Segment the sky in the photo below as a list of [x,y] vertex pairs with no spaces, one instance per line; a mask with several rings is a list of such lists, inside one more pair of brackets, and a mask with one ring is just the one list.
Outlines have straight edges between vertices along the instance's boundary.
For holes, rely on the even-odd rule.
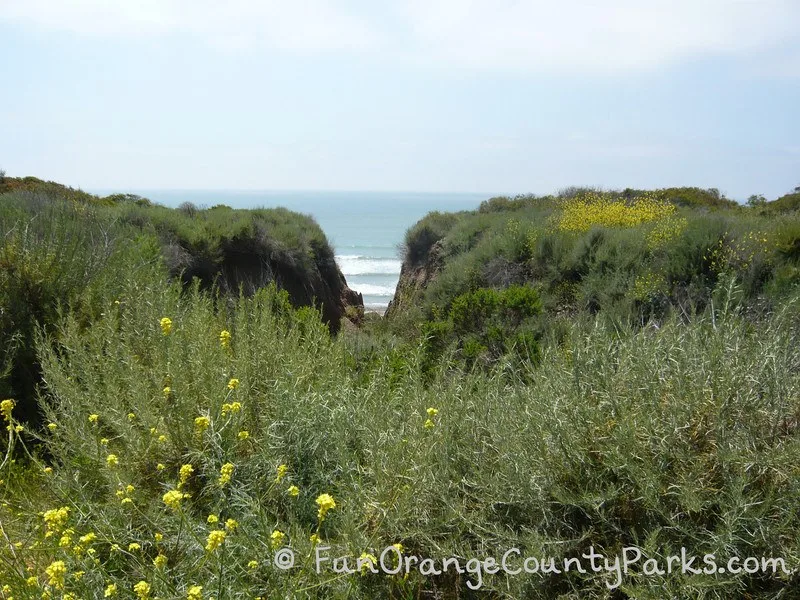
[[777,198],[800,184],[800,0],[527,0],[373,0],[363,1],[283,0],[0,0],[0,168],[13,176],[32,175],[87,189],[247,189],[475,192],[490,194],[549,193],[570,185],[652,188],[685,185],[716,188],[740,201],[755,193]]

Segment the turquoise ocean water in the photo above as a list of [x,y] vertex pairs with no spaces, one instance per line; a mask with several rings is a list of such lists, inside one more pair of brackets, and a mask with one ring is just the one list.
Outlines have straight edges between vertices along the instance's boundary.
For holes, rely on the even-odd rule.
[[490,194],[437,193],[258,191],[216,191],[138,190],[134,192],[161,204],[174,207],[183,202],[190,202],[202,207],[224,204],[237,208],[282,207],[313,216],[322,228],[335,249],[336,259],[350,287],[362,293],[366,308],[383,312],[393,295],[400,275],[401,259],[399,248],[407,229],[431,210],[452,211],[476,209]]

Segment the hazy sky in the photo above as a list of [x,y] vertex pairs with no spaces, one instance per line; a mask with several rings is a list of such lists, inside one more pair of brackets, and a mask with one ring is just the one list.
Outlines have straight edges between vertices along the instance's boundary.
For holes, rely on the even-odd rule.
[[0,0],[0,166],[11,175],[33,175],[91,189],[167,188],[462,191],[494,193],[549,192],[568,185],[654,187],[685,185],[716,187],[739,200],[758,192],[773,198],[800,184],[800,0],[527,0],[421,0],[325,2],[321,0]]

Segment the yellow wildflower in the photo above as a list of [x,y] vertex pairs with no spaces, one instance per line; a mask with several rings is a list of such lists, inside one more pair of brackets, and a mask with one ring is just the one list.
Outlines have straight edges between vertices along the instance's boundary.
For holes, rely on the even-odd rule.
[[170,334],[172,330],[172,320],[168,317],[163,317],[160,321],[160,325],[163,335],[166,336]]
[[233,532],[237,527],[238,529],[238,522],[231,518],[226,520],[225,526],[226,530]]
[[101,445],[105,445],[104,446],[109,444],[109,439],[107,438],[101,438],[100,443]]
[[150,597],[151,586],[146,581],[142,580],[133,586],[133,590],[137,596],[141,600],[146,600]]
[[63,528],[67,520],[71,509],[68,507],[60,507],[62,508],[48,510],[42,515],[48,532],[58,532]]
[[282,464],[278,466],[276,471],[277,473],[275,481],[279,482],[284,478],[288,471],[288,467],[286,464]]
[[427,429],[435,427],[435,423],[430,419],[427,419],[424,424],[424,427]]
[[273,550],[279,548],[283,545],[285,539],[285,535],[282,531],[278,530],[274,530],[270,536],[271,540],[270,544]]
[[428,407],[430,408],[427,408],[426,412],[429,418],[432,418],[438,414],[438,409],[432,407]]
[[161,569],[165,567],[168,561],[167,557],[163,553],[159,553],[153,561],[154,566],[158,569]]
[[109,467],[112,468],[118,466],[119,461],[117,455],[113,454],[109,454],[106,458],[106,462]]
[[53,422],[47,424],[47,426],[50,432],[54,432],[57,428],[58,427],[56,423],[51,423]]
[[160,543],[163,539],[163,535],[164,534],[156,532],[154,536],[154,539],[156,543]]
[[377,557],[369,553],[363,552],[356,563],[360,565],[361,574],[364,575],[368,570],[372,571],[378,561]]
[[193,585],[188,588],[187,593],[187,600],[202,600],[202,586],[198,585]]
[[32,576],[26,579],[26,585],[30,587],[37,587],[38,585],[38,578],[34,576]]
[[136,416],[135,413],[131,412],[127,415],[128,420],[131,421],[135,420]]
[[97,424],[99,420],[99,415],[97,414],[90,414],[88,418],[89,422],[93,424]]
[[309,539],[312,545],[316,545],[320,543],[320,538],[318,534],[312,534]]
[[183,493],[177,490],[172,490],[165,493],[162,498],[163,502],[170,508],[176,510],[180,508],[180,502],[185,496]]
[[162,463],[158,463],[156,466],[156,470],[158,471],[162,471],[166,468],[164,464]]
[[229,348],[231,342],[232,336],[230,332],[226,330],[221,330],[219,337],[220,345],[224,348]]
[[298,487],[294,485],[291,485],[287,490],[288,494],[293,497],[297,497],[298,496],[300,491]]
[[226,536],[225,531],[221,530],[215,530],[210,532],[207,539],[207,543],[205,548],[208,552],[212,552],[224,543]]
[[229,390],[234,390],[238,388],[240,383],[239,379],[235,378],[231,378],[228,383],[227,386]]
[[203,433],[210,425],[210,418],[207,416],[200,416],[195,418],[194,423],[195,429],[197,433]]
[[243,430],[238,433],[238,439],[243,441],[249,439],[250,435],[248,431],[244,430]]
[[324,520],[328,511],[336,507],[336,504],[332,496],[326,493],[317,496],[316,503],[319,506],[318,515],[319,520]]
[[226,403],[222,405],[222,415],[225,416],[228,412],[235,413],[240,411],[242,406],[240,402],[235,402],[231,403]]
[[165,386],[162,391],[162,394],[165,399],[169,399],[172,393],[172,391],[170,387],[169,386]]
[[95,541],[97,537],[95,533],[91,532],[81,537],[80,536],[79,541],[83,544],[89,544]]
[[67,571],[64,561],[54,561],[45,570],[45,572],[48,577],[48,585],[59,590],[63,590],[65,583],[65,578]]
[[249,569],[253,570],[258,568],[258,562],[255,560],[250,560],[247,565]]
[[128,545],[128,550],[129,552],[133,552],[141,550],[141,547],[139,543],[133,542]]
[[225,463],[222,467],[220,471],[220,476],[218,481],[220,486],[224,486],[230,482],[235,466],[231,463]]
[[0,412],[3,415],[4,419],[10,422],[12,412],[16,404],[15,400],[11,399],[4,399],[0,404]]
[[392,545],[399,553],[402,553],[404,550],[404,548],[402,544],[398,542]]
[[219,519],[216,515],[212,514],[209,514],[207,518],[207,523],[209,524],[213,524],[218,523]]
[[104,597],[108,598],[111,597],[116,596],[118,592],[117,585],[112,583],[108,585],[105,589],[104,593]]

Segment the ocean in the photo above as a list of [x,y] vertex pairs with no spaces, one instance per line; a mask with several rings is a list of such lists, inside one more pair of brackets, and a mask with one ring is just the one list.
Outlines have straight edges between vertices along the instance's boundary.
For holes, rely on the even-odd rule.
[[[235,208],[283,207],[312,216],[322,228],[335,250],[336,259],[350,287],[363,294],[365,309],[383,313],[394,294],[399,277],[402,260],[400,247],[407,229],[430,211],[454,211],[475,209],[491,194],[453,193],[271,191],[220,191],[138,190],[133,192],[164,205],[174,207],[183,202],[191,202],[200,207],[208,207],[218,204],[225,204]],[[104,189],[103,194],[113,193]]]

